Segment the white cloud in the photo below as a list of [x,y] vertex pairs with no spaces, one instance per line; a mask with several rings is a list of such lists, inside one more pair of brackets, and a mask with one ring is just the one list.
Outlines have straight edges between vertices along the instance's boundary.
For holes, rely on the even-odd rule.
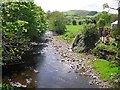
[[[104,3],[108,3],[111,7],[117,8],[117,6],[118,6],[116,1],[114,0],[35,0],[35,3],[43,8],[43,9],[46,13],[48,10],[53,11],[57,10],[60,11],[64,11],[77,9],[78,10],[82,9],[83,10],[98,11],[102,11],[103,10],[102,6]],[[112,10],[109,11],[112,12],[116,12],[118,11]]]

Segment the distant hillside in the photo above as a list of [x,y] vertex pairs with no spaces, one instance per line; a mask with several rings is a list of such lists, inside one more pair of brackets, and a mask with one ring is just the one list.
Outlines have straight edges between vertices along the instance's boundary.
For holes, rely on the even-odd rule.
[[95,11],[90,11],[88,14],[88,15],[93,16],[97,14],[99,12]]
[[81,16],[94,15],[98,12],[94,11],[91,11],[83,10],[70,10],[65,12],[64,11],[65,15],[70,15]]

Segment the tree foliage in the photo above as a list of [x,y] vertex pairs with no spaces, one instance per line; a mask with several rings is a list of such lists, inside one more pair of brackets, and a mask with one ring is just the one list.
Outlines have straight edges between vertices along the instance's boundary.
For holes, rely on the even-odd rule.
[[2,3],[2,30],[3,36],[2,34],[3,44],[3,61],[5,62],[11,60],[17,60],[21,59],[21,57],[26,50],[29,49],[29,45],[31,40],[35,39],[40,37],[46,29],[45,16],[43,11],[40,7],[36,6],[33,2],[5,2],[7,3]]
[[119,11],[118,12],[118,28],[120,28],[120,0],[116,0],[118,1],[118,8],[116,9],[109,6],[108,3],[103,4],[103,9],[107,8],[115,10]]
[[84,30],[77,35],[74,41],[72,48],[76,50],[78,52],[87,52],[94,48],[95,47],[95,43],[99,40],[99,36],[97,30],[97,28],[95,24],[87,24],[86,26],[85,24]]
[[104,11],[100,13],[96,16],[97,21],[100,22],[102,20],[104,20],[105,24],[106,25],[110,25],[112,17],[112,15],[105,11]]
[[64,14],[62,12],[54,11],[56,12],[47,13],[48,24],[48,28],[51,30],[55,31],[56,33],[60,34],[64,33],[65,29],[66,29],[65,24],[66,26],[66,20]]
[[100,18],[98,22],[98,24],[99,28],[103,28],[105,25],[105,20],[101,18]]
[[108,3],[104,3],[103,5],[103,9],[108,8],[109,8],[109,7]]
[[77,25],[77,24],[76,20],[73,20],[72,23],[73,25]]
[[113,9],[118,11],[118,23],[117,27],[116,27],[112,30],[112,34],[113,36],[116,40],[118,45],[117,46],[118,49],[117,52],[118,55],[116,56],[120,57],[120,6],[119,6],[120,4],[120,0],[116,0],[118,1],[118,8],[117,9],[113,8],[110,7],[107,3],[103,5],[104,8],[108,8]]

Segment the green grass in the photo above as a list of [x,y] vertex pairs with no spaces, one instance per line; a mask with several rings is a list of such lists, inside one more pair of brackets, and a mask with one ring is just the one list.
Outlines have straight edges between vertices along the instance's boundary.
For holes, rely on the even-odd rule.
[[117,48],[116,47],[112,45],[108,46],[103,44],[104,43],[100,43],[99,45],[98,43],[98,47],[101,49],[104,49],[112,52],[116,52],[117,50]]
[[83,30],[83,26],[81,25],[66,25],[67,31],[70,32],[74,34],[76,34],[80,31],[81,31],[82,28]]
[[100,74],[100,78],[103,80],[109,80],[110,79],[112,75],[119,73],[120,66],[116,64],[106,60],[101,59],[97,59],[93,61],[93,69],[99,73]]
[[63,35],[59,35],[58,37],[68,41],[69,43],[73,42],[73,41],[75,37],[79,32],[83,30],[83,26],[81,25],[66,25],[67,30],[66,31]]

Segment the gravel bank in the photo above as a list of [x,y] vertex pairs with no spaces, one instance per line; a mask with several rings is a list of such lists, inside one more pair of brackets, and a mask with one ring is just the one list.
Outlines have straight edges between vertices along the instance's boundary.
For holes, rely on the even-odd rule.
[[98,74],[92,69],[90,65],[86,65],[86,63],[91,59],[88,57],[84,58],[78,54],[73,52],[71,48],[71,45],[64,40],[58,39],[54,36],[50,38],[50,42],[48,43],[52,44],[53,48],[54,46],[58,52],[61,56],[60,55],[61,59],[61,62],[69,64],[71,68],[69,72],[68,73],[72,72],[70,71],[73,70],[80,75],[88,76],[92,78],[93,79],[89,81],[89,83],[90,85],[95,84],[99,85],[101,89],[102,88],[107,88],[109,87],[107,83],[108,82],[104,82],[99,79],[99,74]]

